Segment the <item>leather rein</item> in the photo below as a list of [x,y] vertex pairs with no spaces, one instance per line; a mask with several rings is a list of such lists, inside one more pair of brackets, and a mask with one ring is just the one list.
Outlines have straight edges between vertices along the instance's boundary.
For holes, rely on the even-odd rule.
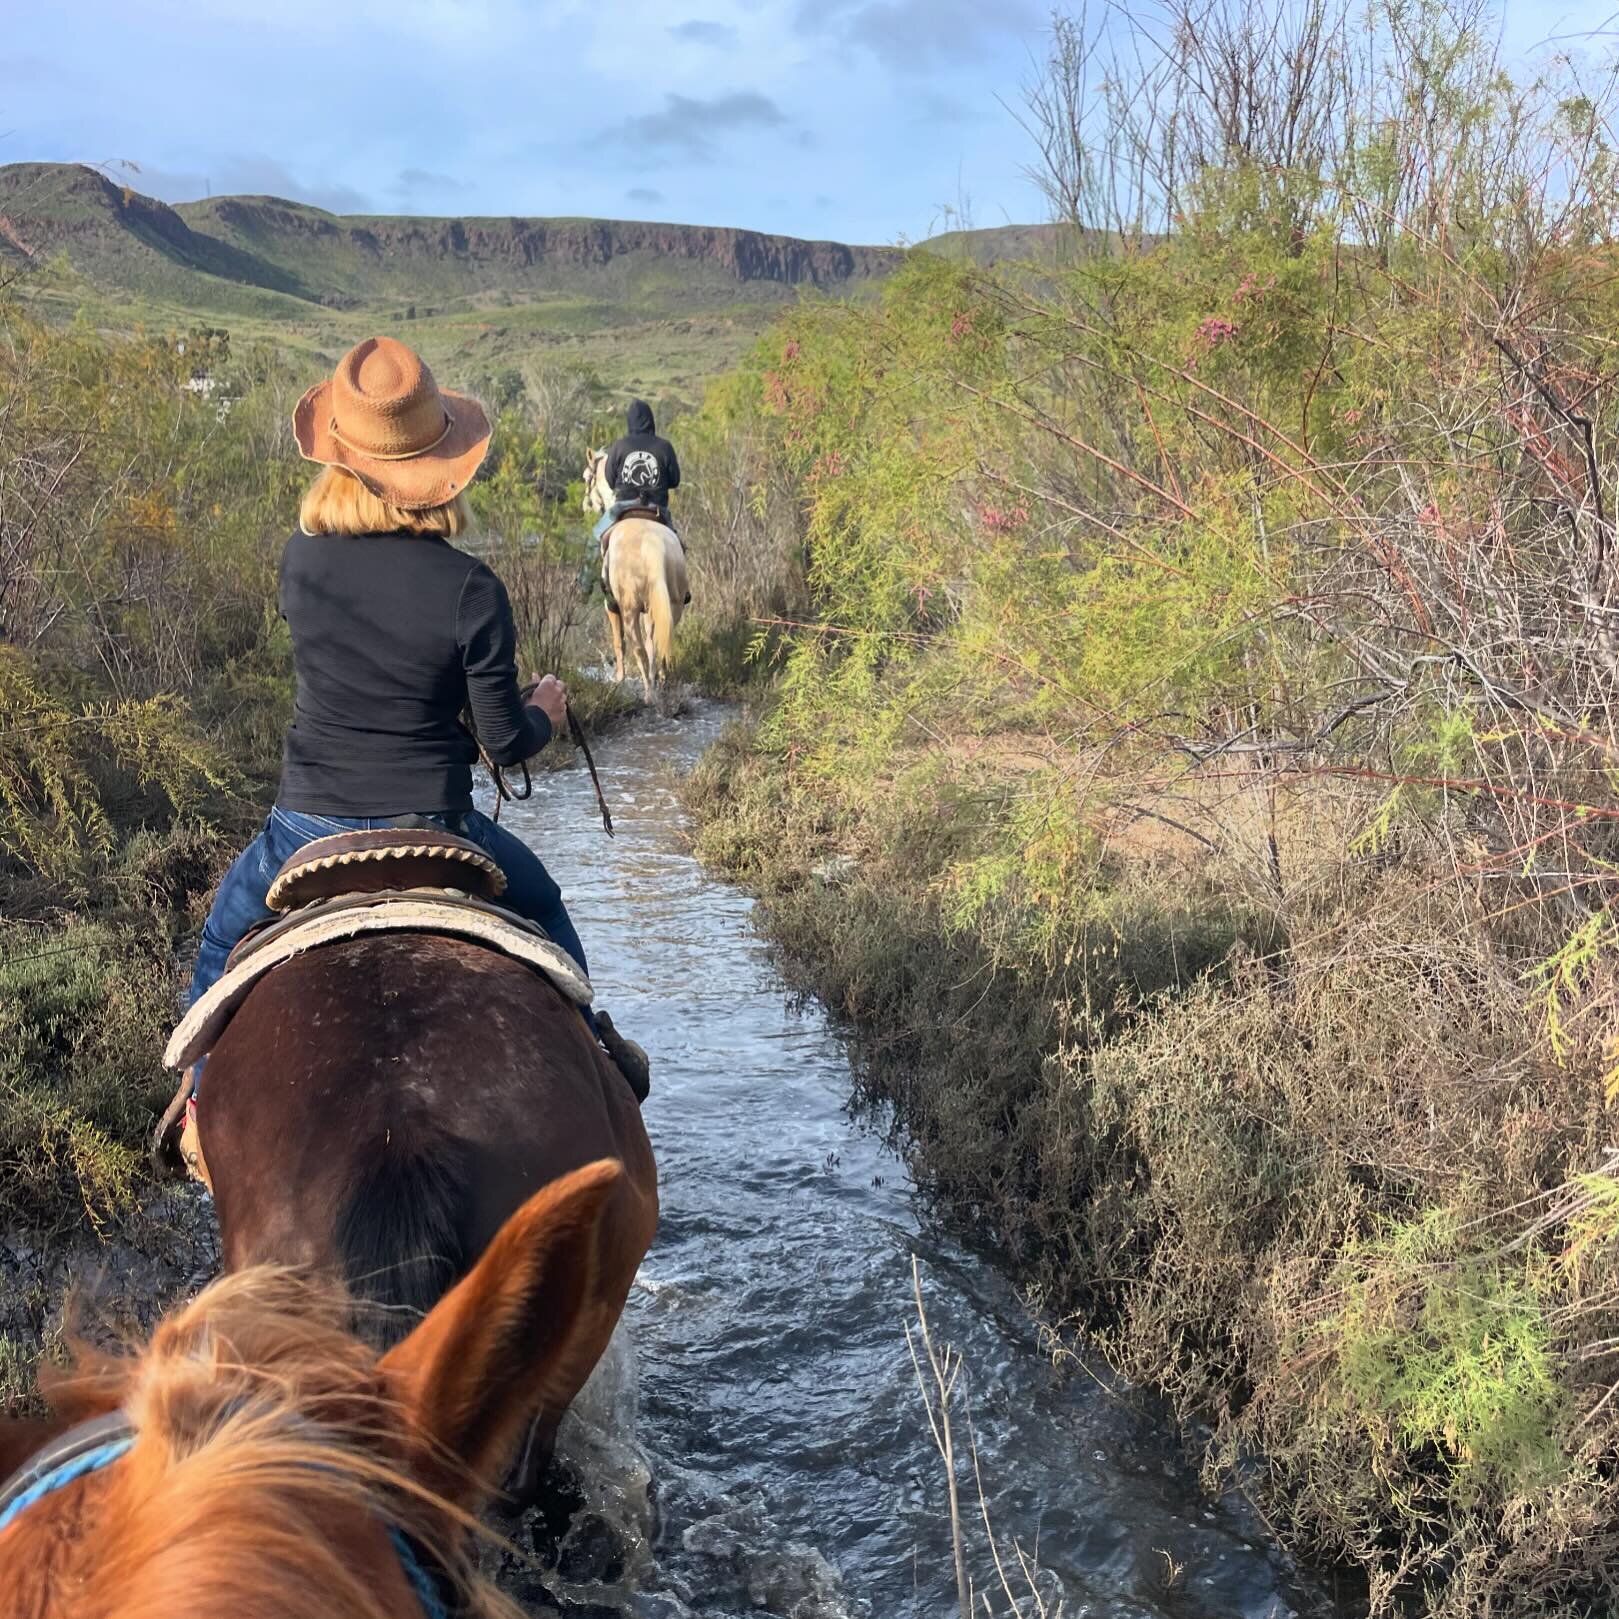
[[[34,1504],[86,1476],[102,1471],[125,1456],[135,1443],[138,1431],[126,1413],[120,1409],[75,1425],[46,1445],[0,1486],[0,1533],[4,1532]],[[413,1538],[394,1524],[386,1527],[404,1574],[427,1619],[451,1619],[461,1605],[443,1569]]]
[[[565,701],[565,715],[570,737],[583,756],[588,770],[606,835],[611,838],[615,836],[612,819],[585,732],[570,703]],[[507,785],[501,766],[496,765],[479,741],[479,754],[496,790],[493,820],[498,824],[502,804],[507,801],[521,802],[531,797],[533,789],[532,773],[526,760],[519,764],[523,783],[520,791]],[[539,683],[534,682],[520,688],[520,697],[526,704]]]

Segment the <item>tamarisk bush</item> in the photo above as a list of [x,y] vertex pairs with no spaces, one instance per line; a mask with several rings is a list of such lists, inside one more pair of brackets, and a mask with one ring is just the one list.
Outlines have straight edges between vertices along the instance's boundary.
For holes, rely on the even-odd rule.
[[[1546,1615],[1601,1610],[1619,1577],[1610,1483],[1619,1460],[1619,1190],[1610,1131],[1615,1092],[1616,598],[1613,60],[1556,56],[1508,70],[1483,7],[1169,0],[1132,21],[1061,17],[1022,112],[1059,228],[1037,262],[992,272],[918,253],[873,309],[812,301],[786,315],[735,384],[770,430],[758,472],[799,509],[803,600],[754,617],[790,637],[780,681],[749,742],[694,782],[705,853],[761,886],[780,938],[807,981],[870,1033],[864,1085],[899,1106],[922,1183],[1003,1245],[1054,1312],[1210,1424],[1211,1472],[1241,1477],[1293,1545],[1358,1572],[1373,1611]],[[836,849],[858,875],[830,884],[811,874]]]

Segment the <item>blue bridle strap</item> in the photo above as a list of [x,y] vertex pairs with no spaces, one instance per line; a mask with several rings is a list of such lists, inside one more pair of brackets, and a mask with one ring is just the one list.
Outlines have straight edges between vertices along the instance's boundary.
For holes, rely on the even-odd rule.
[[396,1526],[390,1526],[389,1534],[404,1573],[414,1591],[427,1619],[451,1619],[439,1581],[435,1579],[423,1562],[415,1542]]
[[126,1431],[121,1435],[76,1451],[65,1459],[30,1469],[26,1477],[20,1476],[13,1486],[9,1486],[0,1513],[0,1531],[4,1531],[20,1515],[38,1501],[82,1478],[100,1470],[124,1455],[134,1443],[133,1433]]
[[[122,1412],[115,1412],[77,1425],[55,1440],[0,1487],[0,1533],[37,1502],[122,1458],[135,1445],[135,1430]],[[416,1542],[396,1525],[387,1529],[403,1572],[427,1619],[452,1619],[443,1588],[430,1570]]]
[[57,1436],[0,1485],[0,1531],[4,1530],[30,1505],[81,1478],[100,1470],[123,1455],[134,1442],[134,1427],[120,1410],[79,1423]]

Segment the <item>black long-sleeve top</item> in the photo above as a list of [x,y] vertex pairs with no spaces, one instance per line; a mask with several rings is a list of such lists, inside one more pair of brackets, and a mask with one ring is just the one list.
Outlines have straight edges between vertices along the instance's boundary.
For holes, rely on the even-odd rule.
[[406,534],[309,536],[299,532],[286,543],[280,571],[279,606],[292,634],[296,685],[294,718],[286,736],[279,803],[290,810],[349,817],[462,812],[471,808],[471,767],[477,762],[477,748],[458,720],[466,707],[489,756],[499,765],[514,764],[540,751],[551,737],[550,720],[519,698],[512,611],[502,583],[486,565],[440,539]]

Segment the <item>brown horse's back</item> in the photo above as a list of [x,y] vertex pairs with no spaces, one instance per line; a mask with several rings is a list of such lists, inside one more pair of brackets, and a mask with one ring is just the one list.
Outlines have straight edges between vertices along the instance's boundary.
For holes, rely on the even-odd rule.
[[656,1178],[651,1150],[629,1085],[596,1045],[575,1009],[544,979],[508,957],[450,937],[386,933],[324,946],[276,968],[253,990],[209,1056],[199,1113],[228,1269],[269,1261],[333,1272],[389,1313],[384,1337],[399,1337],[472,1265],[510,1214],[547,1183],[596,1159],[617,1158],[626,1168],[601,1223],[595,1282],[581,1328],[582,1379],[605,1345],[657,1222]]

